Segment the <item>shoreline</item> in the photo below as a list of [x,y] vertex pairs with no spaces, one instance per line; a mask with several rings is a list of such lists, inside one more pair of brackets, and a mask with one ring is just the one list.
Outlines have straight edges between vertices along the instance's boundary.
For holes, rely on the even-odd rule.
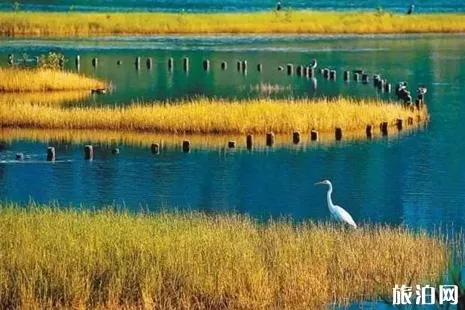
[[[293,11],[238,13],[152,13],[76,12],[0,12],[0,35],[9,37],[22,36],[54,37],[61,36],[115,35],[180,34],[190,35],[205,34],[211,35],[226,34],[379,34],[420,34],[465,33],[465,13],[434,13],[409,15],[386,12],[367,12],[351,11],[341,12],[297,10]],[[56,21],[52,26],[48,21],[52,19]]]

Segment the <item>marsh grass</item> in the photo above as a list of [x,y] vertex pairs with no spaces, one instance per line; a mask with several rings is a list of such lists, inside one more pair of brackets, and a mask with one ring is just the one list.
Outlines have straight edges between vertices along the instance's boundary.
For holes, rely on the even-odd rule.
[[0,102],[0,123],[5,127],[37,128],[48,129],[89,129],[139,131],[181,134],[241,134],[250,133],[263,134],[270,131],[280,134],[289,134],[296,130],[307,133],[313,128],[323,132],[333,133],[335,127],[341,127],[345,132],[365,130],[367,124],[373,124],[376,128],[382,121],[394,125],[396,119],[406,120],[411,116],[415,121],[419,118],[424,121],[428,116],[427,110],[412,110],[397,103],[392,103],[375,100],[357,100],[343,97],[332,100],[323,99],[315,100],[304,99],[286,100],[252,99],[244,101],[233,101],[201,98],[176,103],[156,102],[144,104],[136,103],[122,107],[69,107],[44,104]]
[[443,275],[449,254],[440,238],[399,228],[380,226],[365,226],[355,231],[324,223],[306,223],[296,224],[284,219],[260,224],[248,217],[234,214],[210,215],[194,212],[164,212],[149,214],[106,210],[100,211],[78,210],[31,204],[25,207],[4,203],[0,210],[0,308],[109,308],[174,309],[317,309],[334,302],[343,304],[358,300],[374,299],[383,296],[390,296],[394,285],[400,283],[417,284],[432,283]]
[[78,74],[66,71],[46,69],[31,69],[9,68],[0,68],[0,93],[15,92],[39,92],[62,91],[70,91],[87,90],[89,91],[94,88],[105,88],[105,83],[101,81]]
[[59,36],[77,35],[81,36],[101,34],[164,34],[177,33],[181,34],[238,33],[308,33],[320,34],[353,33],[359,34],[366,33],[456,33],[465,31],[465,14],[418,14],[410,15],[379,12],[359,12],[355,11],[343,12],[295,11],[273,12],[240,13],[105,13],[73,12],[63,13],[41,12],[0,12],[0,34],[13,36],[18,35]]

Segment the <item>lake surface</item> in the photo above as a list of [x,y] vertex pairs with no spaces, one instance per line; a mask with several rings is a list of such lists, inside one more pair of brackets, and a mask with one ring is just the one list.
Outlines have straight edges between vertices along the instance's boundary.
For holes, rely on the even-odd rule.
[[[195,149],[189,154],[183,154],[179,149],[169,148],[158,156],[151,155],[147,147],[119,145],[121,153],[114,157],[109,148],[96,146],[94,162],[84,162],[82,146],[58,141],[36,142],[25,139],[10,141],[6,130],[0,132],[0,161],[0,197],[4,200],[25,202],[31,199],[40,202],[58,201],[64,204],[85,205],[123,204],[131,210],[168,208],[191,209],[207,211],[239,211],[264,219],[288,214],[296,219],[328,219],[325,187],[317,187],[312,184],[325,178],[332,180],[334,186],[333,201],[351,212],[356,222],[388,223],[430,228],[443,224],[462,226],[465,222],[463,202],[465,198],[465,170],[463,165],[465,143],[461,136],[465,129],[465,95],[462,89],[465,81],[465,36],[441,36],[331,37],[300,36],[296,37],[141,37],[71,40],[1,39],[0,52],[1,66],[6,63],[6,54],[27,52],[30,56],[56,48],[72,58],[79,53],[82,57],[81,72],[112,80],[116,90],[112,95],[96,97],[77,104],[125,104],[132,99],[188,98],[199,95],[230,98],[253,98],[261,95],[249,89],[260,83],[282,86],[282,91],[271,96],[336,96],[340,94],[371,97],[392,95],[378,94],[372,86],[342,82],[342,70],[359,68],[384,74],[391,81],[407,80],[413,89],[422,84],[428,87],[427,101],[431,117],[429,127],[392,139],[344,142],[304,149],[290,146],[248,152],[242,149],[233,152],[210,148]],[[326,81],[318,76],[316,89],[312,80],[288,75],[277,70],[278,65],[308,63],[316,57],[321,65],[338,68],[338,82]],[[135,55],[154,58],[155,64],[151,72],[143,66],[138,72],[134,66]],[[235,71],[235,59],[247,59],[250,67],[247,76]],[[45,162],[45,150],[49,144],[57,147],[57,163]],[[191,69],[188,75],[181,70],[180,59],[184,56],[191,57]],[[212,69],[208,74],[203,71],[201,61],[206,57],[212,60]],[[168,57],[174,57],[175,63],[173,74],[168,71],[166,63]],[[24,162],[14,161],[16,152],[23,152],[27,157]],[[229,61],[227,72],[220,71],[219,64],[223,60]],[[99,67],[95,70],[91,64],[92,57],[100,57]],[[264,71],[258,74],[254,68],[258,62],[263,63]],[[123,59],[123,65],[117,66],[116,59]],[[71,69],[75,64],[71,61],[67,64]]]
[[[268,0],[256,0],[252,1],[240,0],[150,0],[139,1],[117,0],[54,0],[50,1],[40,0],[28,0],[24,1],[19,1],[19,8],[27,10],[56,11],[165,11],[176,12],[185,11],[204,12],[227,11],[248,11],[269,10],[274,8],[276,1]],[[406,12],[409,5],[416,4],[416,10],[420,12],[452,12],[465,11],[465,3],[461,0],[433,0],[413,1],[394,0],[390,1],[384,0],[355,0],[349,1],[327,0],[290,0],[281,2],[284,8],[301,9],[326,10],[373,10],[379,8],[392,11],[401,12]],[[15,7],[12,1],[1,0],[0,3],[0,10],[13,10]]]

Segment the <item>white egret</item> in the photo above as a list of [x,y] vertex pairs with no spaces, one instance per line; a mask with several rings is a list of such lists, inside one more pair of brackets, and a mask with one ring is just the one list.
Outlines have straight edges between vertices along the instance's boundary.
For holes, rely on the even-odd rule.
[[330,186],[329,187],[327,194],[327,198],[328,208],[331,214],[332,218],[336,220],[337,221],[342,222],[348,224],[354,228],[358,228],[352,217],[346,210],[339,206],[333,204],[331,196],[333,190],[331,182],[329,180],[325,180],[314,184],[316,185],[323,184]]

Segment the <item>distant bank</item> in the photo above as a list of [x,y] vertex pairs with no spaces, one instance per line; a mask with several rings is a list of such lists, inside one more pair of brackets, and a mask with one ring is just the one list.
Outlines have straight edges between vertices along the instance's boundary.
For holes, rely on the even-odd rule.
[[48,12],[0,12],[0,35],[9,36],[77,36],[131,34],[149,35],[162,34],[209,34],[230,33],[253,34],[387,34],[394,33],[398,34],[409,33],[460,33],[465,32],[465,13],[456,14],[448,13],[414,14],[410,15],[385,12],[363,12],[349,11],[345,12],[289,11],[284,10],[277,12],[233,13],[101,13],[67,12],[56,13]]

